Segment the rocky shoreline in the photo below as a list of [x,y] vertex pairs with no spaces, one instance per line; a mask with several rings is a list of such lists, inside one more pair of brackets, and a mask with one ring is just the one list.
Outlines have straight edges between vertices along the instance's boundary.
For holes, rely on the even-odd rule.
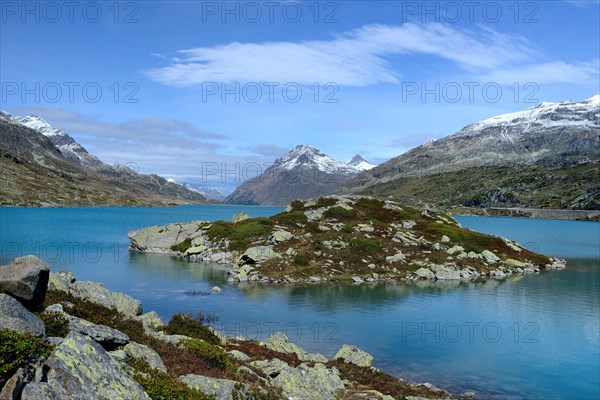
[[420,281],[472,281],[486,279],[502,279],[511,276],[565,268],[565,261],[531,252],[517,243],[501,237],[481,234],[461,227],[458,222],[446,214],[415,209],[392,202],[357,196],[329,196],[309,201],[294,201],[284,212],[269,218],[252,219],[245,215],[236,215],[232,222],[218,221],[214,222],[196,221],[150,227],[130,232],[130,251],[178,255],[192,261],[200,261],[228,265],[229,282],[253,282],[275,284],[337,282],[367,283],[393,281],[412,283]]
[[343,345],[331,360],[320,354],[308,353],[279,332],[260,343],[242,338],[228,338],[206,326],[202,318],[177,313],[166,325],[155,312],[143,313],[141,303],[125,294],[110,291],[103,285],[95,282],[79,281],[69,272],[50,273],[48,266],[34,256],[16,258],[10,265],[0,267],[0,399],[46,400],[51,399],[225,399],[379,399],[383,400],[452,399],[451,395],[428,384],[411,385],[384,373],[371,366],[373,356],[351,345]]

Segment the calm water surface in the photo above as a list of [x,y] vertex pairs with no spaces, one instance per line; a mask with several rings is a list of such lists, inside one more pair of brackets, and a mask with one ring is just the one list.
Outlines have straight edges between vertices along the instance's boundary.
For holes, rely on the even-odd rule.
[[[532,250],[569,259],[566,270],[475,284],[447,284],[407,286],[398,284],[344,285],[339,286],[313,285],[272,287],[255,285],[229,285],[224,267],[199,263],[186,263],[176,257],[127,253],[127,231],[145,226],[191,220],[229,220],[234,213],[245,212],[253,216],[267,216],[281,211],[275,207],[216,206],[184,206],[172,208],[88,208],[52,209],[0,208],[0,262],[5,263],[19,254],[38,254],[54,268],[72,270],[79,279],[101,281],[113,290],[122,291],[142,300],[145,311],[156,310],[165,320],[178,311],[203,311],[217,314],[221,320],[215,326],[229,334],[263,339],[274,330],[280,330],[309,350],[332,356],[343,343],[355,344],[374,355],[376,366],[410,381],[427,381],[457,394],[473,391],[483,398],[522,399],[599,399],[600,392],[600,223],[502,218],[458,217],[463,226],[517,240]],[[208,290],[216,284],[223,289],[221,293],[204,296],[187,296],[186,290]]]

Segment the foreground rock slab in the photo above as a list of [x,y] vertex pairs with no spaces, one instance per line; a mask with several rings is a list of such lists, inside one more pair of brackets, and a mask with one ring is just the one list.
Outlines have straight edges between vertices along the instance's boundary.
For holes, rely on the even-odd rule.
[[37,257],[32,255],[14,258],[9,265],[0,266],[0,292],[5,292],[20,300],[23,304],[29,307],[37,307],[41,305],[45,298],[49,277],[50,270],[47,264]]
[[46,362],[48,369],[46,382],[27,384],[23,390],[23,398],[30,400],[88,399],[109,400],[121,399],[126,400],[149,400],[150,398],[133,378],[127,374],[119,364],[111,358],[101,346],[88,337],[71,332],[61,344],[56,347]]

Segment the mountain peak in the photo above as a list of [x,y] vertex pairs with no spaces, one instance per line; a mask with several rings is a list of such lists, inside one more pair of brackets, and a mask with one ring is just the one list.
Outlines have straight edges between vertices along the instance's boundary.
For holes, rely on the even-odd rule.
[[362,171],[369,170],[375,167],[376,166],[368,162],[365,158],[358,154],[357,154],[351,158],[346,164],[346,165],[357,168],[357,169]]

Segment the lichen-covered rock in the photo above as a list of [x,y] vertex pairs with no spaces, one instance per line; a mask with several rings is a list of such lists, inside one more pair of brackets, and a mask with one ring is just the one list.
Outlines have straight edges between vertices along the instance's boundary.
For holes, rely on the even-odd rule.
[[463,253],[465,250],[462,246],[456,245],[446,250],[447,253],[452,255],[458,253]]
[[413,272],[421,279],[431,279],[435,278],[435,275],[430,269],[422,267],[423,268],[419,268],[417,271]]
[[242,256],[241,261],[245,263],[259,263],[275,258],[281,257],[278,253],[273,250],[270,246],[257,246],[255,247],[248,248]]
[[289,240],[293,238],[293,234],[285,230],[280,229],[272,233],[271,237],[270,239],[272,243],[277,244],[282,243]]
[[165,325],[159,316],[155,311],[150,311],[139,316],[135,318],[142,322],[145,331],[154,331],[159,329]]
[[111,350],[129,343],[129,337],[125,334],[117,330],[107,326],[94,324],[86,320],[65,314],[68,321],[70,330],[88,336],[107,350]]
[[70,285],[70,292],[73,296],[99,304],[109,308],[113,308],[130,317],[134,316],[141,315],[142,311],[141,302],[124,293],[112,292],[109,290],[102,284],[96,282],[86,281],[77,281]]
[[134,342],[130,342],[123,349],[128,356],[134,358],[143,360],[147,362],[150,367],[157,369],[164,372],[168,372],[164,364],[162,359],[158,353],[149,347],[145,345]]
[[41,337],[45,335],[45,327],[43,321],[29,311],[16,299],[6,294],[0,294],[0,329],[9,329],[21,333],[30,333],[32,336]]
[[317,353],[309,353],[304,350],[295,344],[290,342],[287,336],[281,332],[276,332],[262,344],[269,349],[279,352],[289,354],[296,354],[300,360],[310,362],[326,362],[329,360],[324,356]]
[[113,400],[118,399],[129,400],[149,400],[150,398],[138,383],[120,366],[118,362],[112,359],[101,346],[88,337],[72,331],[61,344],[57,346],[46,361],[48,369],[46,382],[25,385],[23,392],[23,399],[39,399],[84,399]]
[[246,354],[240,351],[236,350],[232,350],[227,353],[233,358],[240,361],[249,361],[251,358]]
[[490,251],[489,250],[485,250],[480,253],[480,254],[488,263],[492,264],[496,263],[500,261],[500,258]]
[[[211,395],[215,395],[216,399],[223,400],[234,400],[232,393],[236,388],[238,382],[231,380],[214,378],[210,377],[192,374],[179,377],[179,380],[190,388],[199,390],[204,393]],[[245,390],[241,389],[241,393],[236,394],[236,399],[243,398]]]
[[238,213],[234,215],[233,214],[232,220],[234,223],[249,219],[251,218],[251,216],[245,213]]
[[14,258],[9,265],[0,266],[0,292],[7,293],[18,299],[25,305],[29,307],[37,307],[41,305],[45,298],[49,277],[49,266],[37,257],[32,255]]
[[406,256],[401,252],[399,252],[392,256],[387,256],[386,259],[387,262],[403,262],[406,260]]
[[373,356],[366,352],[354,346],[344,344],[336,354],[333,359],[341,359],[345,362],[354,364],[363,367],[370,367],[373,359]]
[[505,263],[506,264],[510,266],[520,268],[524,268],[528,266],[526,263],[516,260],[512,259],[508,259],[504,261]]
[[344,388],[344,383],[339,375],[339,371],[335,368],[330,369],[320,363],[316,363],[313,367],[303,364],[295,368],[290,367],[289,365],[278,359],[272,360],[256,361],[251,363],[252,366],[261,370],[270,377],[273,385],[281,389],[285,396],[297,400],[311,400],[316,399],[333,400],[337,398],[336,392]]
[[76,282],[75,276],[69,271],[61,271],[55,274],[51,273],[49,277],[48,289],[57,290],[61,291],[68,292],[72,283]]

